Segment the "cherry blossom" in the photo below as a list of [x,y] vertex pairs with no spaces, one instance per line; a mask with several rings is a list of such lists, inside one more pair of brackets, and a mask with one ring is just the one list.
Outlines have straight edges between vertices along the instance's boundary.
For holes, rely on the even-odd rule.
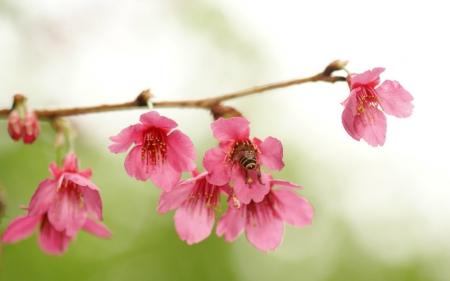
[[211,184],[206,180],[207,172],[200,173],[196,170],[192,172],[192,178],[181,182],[169,192],[163,192],[159,200],[158,208],[158,212],[162,214],[177,208],[174,218],[176,230],[182,240],[190,244],[198,243],[209,236],[214,224],[216,216],[216,212],[221,210],[220,196],[221,192],[229,192],[229,185],[217,186]]
[[412,95],[406,90],[396,81],[386,80],[379,86],[380,80],[379,75],[386,69],[382,68],[374,68],[363,73],[354,75],[349,75],[349,84],[351,92],[348,98],[341,104],[345,106],[342,116],[342,121],[345,129],[350,136],[359,141],[361,138],[374,147],[384,145],[386,137],[386,130],[387,126],[385,113],[400,118],[409,117],[412,113],[414,106],[411,102],[413,99]]
[[49,169],[54,178],[44,180],[39,185],[35,193],[32,197],[28,209],[28,215],[17,218],[9,225],[2,237],[3,243],[13,243],[23,239],[31,235],[35,227],[40,223],[39,244],[45,252],[51,254],[62,254],[67,248],[70,241],[74,239],[77,233],[80,229],[84,229],[98,236],[108,239],[111,235],[110,231],[103,225],[88,216],[88,213],[98,220],[103,220],[102,213],[102,204],[98,188],[89,179],[92,175],[91,169],[88,168],[82,171],[78,170],[76,154],[70,153],[65,158],[62,170],[54,163],[50,164]]
[[187,172],[192,171],[195,167],[196,154],[195,149],[189,137],[178,130],[173,130],[178,126],[176,122],[159,114],[156,110],[141,115],[139,124],[132,125],[124,129],[116,136],[110,137],[109,139],[115,143],[109,146],[109,150],[114,153],[119,153],[126,152],[133,143],[135,144],[127,156],[124,163],[125,169],[128,175],[142,181],[149,179],[158,187],[166,191],[168,191],[179,182],[182,172]]
[[[256,248],[265,252],[275,249],[280,245],[284,231],[284,222],[297,227],[309,226],[314,215],[314,210],[308,201],[304,198],[296,194],[292,189],[302,188],[295,184],[286,181],[278,180],[273,180],[270,175],[266,175],[271,189],[261,202],[252,201],[247,204],[242,204],[238,209],[231,204],[225,214],[219,220],[217,225],[216,234],[220,236],[224,235],[225,241],[229,242],[233,241],[245,230],[247,240]],[[272,189],[276,186],[280,186],[284,189]]]
[[248,204],[252,200],[256,202],[261,201],[270,189],[264,177],[261,172],[262,165],[271,170],[280,170],[285,166],[282,160],[283,154],[283,149],[281,143],[278,139],[271,137],[267,137],[263,142],[257,138],[250,140],[249,136],[250,132],[249,126],[250,122],[241,117],[233,117],[226,119],[220,118],[211,124],[214,137],[219,140],[219,147],[207,150],[203,159],[203,164],[208,173],[207,179],[211,184],[220,186],[232,182],[235,194],[238,200],[243,203]]

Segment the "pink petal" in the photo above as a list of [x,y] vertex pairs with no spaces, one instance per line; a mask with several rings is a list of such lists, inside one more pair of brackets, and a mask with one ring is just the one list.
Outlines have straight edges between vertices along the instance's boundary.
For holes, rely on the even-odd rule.
[[287,188],[296,188],[301,189],[302,187],[296,184],[289,182],[281,180],[270,180],[270,187],[279,186]]
[[284,232],[284,225],[282,221],[278,219],[273,218],[262,223],[255,225],[251,224],[247,224],[245,228],[247,240],[256,248],[264,252],[268,251],[273,250],[279,246],[281,242]]
[[216,235],[220,237],[220,236],[224,235],[224,240],[227,242],[231,242],[235,240],[244,230],[245,226],[246,218],[244,211],[246,209],[246,205],[242,204],[240,209],[229,207],[224,215],[222,215],[217,224],[216,231]]
[[41,229],[38,236],[39,245],[44,252],[48,254],[58,255],[62,255],[67,249],[71,238],[62,231],[58,231],[47,221],[45,219],[41,226]]
[[212,127],[214,137],[221,142],[226,142],[231,140],[235,140],[248,139],[250,130],[249,128],[250,122],[244,118],[240,117],[233,117],[228,119],[220,118],[211,124],[211,129]]
[[374,87],[379,84],[380,77],[379,79],[379,77],[382,72],[384,72],[385,68],[377,67],[372,70],[368,70],[360,74],[358,74],[354,75],[351,79],[351,88],[352,90],[360,85],[366,85],[373,88]]
[[131,125],[128,127],[122,130],[117,136],[113,136],[109,138],[110,140],[114,142],[114,144],[113,144],[108,147],[111,153],[117,153],[126,152],[131,145],[135,142],[138,144],[141,144],[143,126],[140,124],[134,124],[136,125]]
[[149,127],[153,127],[158,128],[164,130],[166,134],[170,131],[178,126],[178,124],[174,121],[173,120],[166,117],[162,116],[156,111],[152,111],[145,113],[140,116],[140,122],[146,126]]
[[268,137],[257,147],[261,152],[261,154],[256,155],[264,165],[270,170],[280,170],[285,166],[282,160],[283,156],[283,148],[281,142],[277,139],[272,137]]
[[273,190],[273,196],[279,200],[280,210],[280,214],[285,222],[298,227],[303,227],[311,224],[311,221],[314,216],[314,211],[312,207],[309,202],[305,198],[301,197],[294,192],[290,190]]
[[92,176],[92,172],[91,168],[86,168],[86,169],[82,171],[78,171],[77,173],[81,176],[87,179],[90,179]]
[[[195,182],[191,180],[187,181],[182,181],[175,187],[169,192],[163,192],[160,196],[157,209],[158,213],[162,214],[175,209],[181,206],[181,204],[187,200],[190,193],[195,184]],[[207,173],[203,173],[203,179]]]
[[[379,146],[377,145],[383,146],[385,142],[386,136],[386,129],[387,125],[386,122],[386,118],[383,112],[372,106],[369,106],[365,114],[355,117],[355,129],[358,135],[362,138],[369,144],[374,147]],[[370,121],[374,119],[376,121]]]
[[110,230],[104,225],[94,220],[89,217],[88,216],[82,228],[86,231],[90,233],[99,237],[108,239],[112,237],[112,234]]
[[88,179],[78,174],[74,173],[64,173],[64,177],[67,181],[71,181],[77,185],[81,186],[86,187],[93,190],[99,190],[97,186]]
[[156,165],[153,170],[153,174],[150,177],[151,181],[159,188],[160,188],[165,191],[171,191],[172,188],[177,185],[180,180],[181,176],[181,172],[175,171],[170,165],[166,164],[167,165]]
[[247,183],[245,177],[245,173],[240,166],[235,166],[232,172],[231,179],[233,182],[233,186],[235,194],[237,198],[241,203],[248,204],[253,200],[255,202],[261,202],[264,198],[264,196],[268,194],[270,190],[270,180],[267,175],[261,171],[261,179],[262,185],[259,181],[256,171],[247,171],[248,175],[252,180]]
[[14,243],[26,238],[30,236],[38,225],[42,218],[42,216],[33,216],[23,215],[25,216],[20,216],[13,220],[9,225],[2,235],[1,239],[3,243]]
[[202,162],[204,167],[208,171],[207,180],[212,184],[218,186],[223,185],[229,183],[230,179],[227,168],[224,163],[226,155],[221,149],[217,148],[212,148],[206,151]]
[[78,172],[78,161],[76,156],[74,153],[70,153],[66,155],[64,159],[63,170],[66,172]]
[[192,170],[196,167],[193,161],[197,159],[196,155],[196,151],[192,142],[189,137],[184,134],[179,130],[175,130],[167,136],[167,160],[173,168],[175,170],[179,172],[187,172]]
[[49,170],[52,175],[53,175],[54,179],[58,179],[60,176],[64,171],[59,168],[57,164],[53,162],[49,166]]
[[51,205],[58,187],[58,181],[51,179],[46,179],[39,184],[37,189],[31,199],[29,207],[29,216],[37,216],[47,212]]
[[100,195],[98,190],[94,190],[89,188],[83,188],[83,191],[84,205],[87,211],[95,218],[99,220],[103,220],[102,213],[102,203]]
[[64,188],[64,187],[59,189],[57,198],[55,198],[56,202],[52,204],[47,214],[49,221],[57,231],[65,231],[66,234],[70,236],[74,236],[81,228],[85,222],[87,216],[87,212],[85,208],[83,208],[79,195],[72,187]]
[[145,160],[146,159],[142,160],[141,145],[137,145],[133,147],[125,159],[124,166],[127,173],[130,177],[134,177],[138,180],[144,181],[151,177],[153,173],[154,168],[151,161],[147,167]]
[[412,95],[406,90],[396,81],[385,80],[376,90],[379,97],[379,103],[385,113],[391,115],[401,118],[409,117],[412,113],[414,106],[411,102],[413,99]]
[[206,209],[203,204],[196,204],[193,210],[188,207],[186,202],[176,211],[174,218],[176,230],[181,240],[186,241],[189,245],[200,242],[209,236],[213,227],[215,220],[209,217]]
[[342,122],[345,129],[350,136],[356,140],[360,141],[361,137],[357,132],[356,133],[354,122],[355,124],[355,118],[359,118],[357,115],[357,102],[356,98],[358,90],[352,90],[349,96],[346,101],[346,104],[344,110],[342,114]]

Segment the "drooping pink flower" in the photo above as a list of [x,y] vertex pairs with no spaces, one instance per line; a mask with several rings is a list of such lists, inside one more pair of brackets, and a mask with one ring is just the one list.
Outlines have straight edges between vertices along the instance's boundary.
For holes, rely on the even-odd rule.
[[10,113],[8,117],[8,131],[10,135],[13,140],[17,141],[22,138],[24,143],[29,144],[33,143],[40,134],[40,126],[36,114],[31,110],[27,110],[23,119],[22,120],[17,110],[13,109]]
[[190,245],[201,241],[209,236],[214,224],[216,216],[216,212],[220,210],[221,205],[220,200],[220,192],[229,192],[229,185],[217,186],[211,184],[206,180],[207,172],[200,173],[196,170],[192,172],[192,178],[181,182],[169,192],[164,191],[160,197],[157,211],[162,214],[177,208],[174,218],[176,231],[181,239]]
[[[49,221],[47,213],[41,215],[35,216],[24,215],[17,218],[10,223],[8,227],[2,235],[2,242],[6,244],[9,243],[15,243],[31,236],[38,225],[40,225],[38,236],[38,244],[45,253],[55,255],[62,255],[67,249],[70,242],[75,239],[75,235],[70,236],[64,231],[58,231]],[[102,238],[111,238],[111,232],[102,224],[89,217],[87,217],[82,227],[82,229]]]
[[[247,240],[256,248],[265,252],[275,249],[280,245],[284,231],[284,222],[297,227],[309,226],[314,215],[314,210],[308,201],[304,198],[296,194],[292,189],[301,188],[300,186],[286,181],[278,180],[274,180],[268,175],[270,187],[270,191],[261,202],[256,203],[252,201],[248,204],[242,204],[240,208],[236,208],[231,205],[223,216],[219,219],[216,230],[216,234],[220,236],[224,235],[225,241],[232,242],[245,230]],[[271,189],[275,186],[283,187],[283,189]]]
[[50,164],[49,169],[54,178],[45,180],[40,183],[35,193],[31,199],[28,209],[28,215],[20,217],[13,221],[8,227],[2,237],[3,243],[13,243],[28,237],[40,222],[41,228],[39,239],[41,247],[46,253],[55,254],[60,254],[64,252],[68,244],[75,236],[78,231],[82,228],[92,233],[101,237],[107,238],[111,236],[110,231],[103,225],[88,217],[88,213],[98,220],[102,220],[102,204],[98,188],[89,179],[92,174],[90,167],[82,171],[78,171],[76,154],[70,153],[65,158],[62,170],[54,163]]
[[173,129],[177,127],[177,123],[170,119],[159,115],[157,111],[151,111],[140,116],[140,120],[141,124],[132,125],[124,129],[116,136],[110,137],[109,139],[115,143],[109,146],[109,150],[114,153],[126,152],[131,145],[135,142],[135,145],[126,157],[124,166],[129,176],[134,177],[138,180],[144,181],[150,178],[155,185],[165,191],[168,191],[179,182],[182,172],[187,172],[192,171],[195,167],[196,154],[195,149],[189,137],[178,130]]
[[396,81],[386,80],[379,86],[380,80],[379,75],[386,69],[382,68],[374,68],[363,73],[354,75],[349,75],[349,84],[351,92],[348,98],[341,104],[345,106],[342,116],[342,121],[345,129],[350,136],[359,141],[361,138],[374,147],[379,145],[383,146],[385,142],[387,125],[384,113],[401,118],[409,117],[412,113],[414,106],[411,102],[413,99],[412,95],[406,90]]
[[233,181],[233,186],[236,197],[241,202],[247,204],[252,200],[256,202],[260,202],[270,190],[269,186],[262,175],[260,167],[263,165],[271,170],[280,170],[285,166],[282,160],[283,154],[283,149],[281,143],[278,139],[272,137],[268,137],[263,141],[256,138],[250,140],[249,135],[250,131],[249,126],[250,122],[240,116],[226,119],[220,118],[211,124],[214,137],[219,140],[219,148],[213,148],[207,151],[203,159],[203,165],[208,172],[207,179],[211,184],[218,185],[223,185]]

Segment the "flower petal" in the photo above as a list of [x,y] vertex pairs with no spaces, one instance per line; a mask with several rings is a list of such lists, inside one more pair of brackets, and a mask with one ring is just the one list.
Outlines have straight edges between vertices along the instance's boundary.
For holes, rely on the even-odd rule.
[[9,224],[7,228],[2,235],[1,239],[3,243],[14,243],[26,238],[30,236],[38,225],[42,218],[42,216],[33,216],[23,215],[25,216],[20,216],[15,219]]
[[38,235],[38,241],[41,248],[45,253],[50,254],[57,255],[61,255],[67,250],[71,237],[66,235],[64,231],[57,231],[48,220],[44,219],[43,223],[42,223],[40,231]]
[[173,120],[166,117],[162,116],[156,111],[152,111],[145,113],[140,116],[140,122],[146,126],[149,127],[153,127],[158,128],[164,130],[166,134],[170,131],[178,126],[178,124],[174,121]]
[[64,158],[63,170],[66,172],[78,172],[78,161],[76,155],[73,153],[68,153]]
[[96,221],[89,217],[88,216],[82,228],[86,231],[90,233],[99,237],[108,239],[112,237],[112,234],[110,230],[104,225]]
[[401,118],[409,117],[412,113],[414,106],[411,102],[413,98],[411,94],[401,86],[399,82],[395,81],[385,80],[376,90],[379,97],[379,103],[385,113],[391,115]]
[[188,172],[193,170],[196,166],[194,162],[197,158],[196,155],[196,151],[192,142],[187,135],[176,129],[167,136],[167,160],[173,168],[175,170],[179,172]]
[[249,128],[250,122],[244,118],[240,117],[233,117],[228,119],[220,118],[211,124],[211,129],[212,127],[214,137],[221,142],[226,142],[232,140],[237,140],[248,139],[250,130]]
[[247,223],[245,228],[246,236],[247,240],[256,248],[264,252],[267,252],[276,248],[280,245],[284,232],[284,226],[283,221],[278,219],[274,218],[267,220],[263,223],[257,224],[255,225]]
[[354,90],[352,90],[348,98],[347,98],[344,110],[342,114],[342,122],[345,129],[350,136],[356,140],[360,141],[361,137],[361,136],[356,132],[354,122],[355,124],[355,118],[357,118],[357,102],[356,97],[358,89]]
[[314,211],[308,200],[300,196],[294,192],[290,190],[273,190],[273,196],[277,198],[279,202],[280,208],[280,214],[285,222],[298,227],[303,227],[311,224],[311,221],[314,216]]
[[84,205],[87,211],[95,218],[99,220],[103,220],[102,213],[102,203],[100,195],[98,190],[94,190],[90,188],[85,187],[83,190]]
[[217,224],[216,231],[216,235],[220,237],[220,236],[224,235],[224,240],[227,242],[232,242],[243,232],[245,227],[246,217],[244,213],[247,205],[242,204],[240,209],[229,207],[224,215],[221,216]]
[[151,180],[154,184],[156,186],[167,192],[172,190],[171,189],[180,181],[181,175],[182,173],[174,170],[170,165],[159,165],[157,164],[153,169],[153,173],[150,177]]
[[277,139],[272,137],[268,137],[257,147],[261,152],[261,154],[256,155],[262,163],[270,170],[275,170],[279,171],[285,166],[282,160],[283,156],[283,148],[281,142]]
[[111,153],[119,153],[127,151],[130,146],[135,142],[137,144],[141,144],[142,142],[142,125],[140,124],[134,124],[136,125],[131,125],[128,127],[122,130],[117,136],[113,136],[109,138],[110,140],[114,142],[114,144],[113,144],[108,147]]
[[125,159],[124,166],[127,173],[130,177],[134,177],[138,180],[144,181],[151,177],[153,173],[154,166],[150,162],[148,166],[142,158],[141,150],[142,146],[141,145],[137,145],[133,147]]
[[65,231],[66,235],[73,236],[81,229],[86,219],[87,215],[87,210],[83,207],[77,190],[71,186],[66,187],[61,187],[56,195],[56,202],[50,206],[50,208],[47,214],[49,221],[57,231]]
[[386,126],[387,128],[386,118],[383,112],[370,105],[364,115],[357,116],[355,120],[355,129],[358,135],[362,138],[369,144],[374,147],[379,146],[377,145],[383,146],[385,142],[386,136]]
[[[256,171],[247,171],[247,175],[251,178],[247,181],[245,178],[245,171],[239,166],[235,166],[232,171],[231,178],[233,182],[233,186],[235,194],[237,198],[241,203],[248,204],[253,200],[255,202],[261,202],[264,198],[264,196],[268,194],[270,190],[270,180],[266,173],[261,170],[261,178],[259,179]],[[261,180],[262,184],[259,181]]]
[[169,192],[164,191],[160,196],[157,209],[158,213],[162,214],[175,209],[181,206],[181,204],[187,200],[190,193],[196,182],[190,181],[182,181]]
[[214,185],[219,186],[229,183],[230,179],[227,168],[224,163],[226,155],[221,149],[217,148],[212,148],[206,151],[202,162],[204,167],[208,171],[207,179],[210,183]]
[[351,77],[351,88],[352,90],[360,85],[365,85],[373,88],[374,87],[379,84],[380,78],[379,79],[380,74],[384,72],[386,68],[377,67],[372,69],[374,70],[368,70],[360,74],[357,74]]
[[301,189],[302,187],[298,185],[287,181],[279,180],[270,180],[270,185],[271,187],[278,186],[286,188],[296,188]]
[[93,190],[99,190],[97,186],[88,179],[76,173],[64,173],[64,176],[65,180],[70,181],[71,181],[77,185],[81,186],[86,187]]
[[174,217],[175,225],[176,230],[181,240],[186,241],[189,245],[200,242],[209,236],[213,227],[215,221],[214,218],[210,218],[208,215],[208,211],[203,204],[195,204],[193,209],[189,208],[185,201],[176,212]]
[[46,179],[39,184],[37,189],[31,199],[30,204],[28,209],[30,216],[37,216],[47,212],[51,205],[58,187],[58,181],[53,179]]

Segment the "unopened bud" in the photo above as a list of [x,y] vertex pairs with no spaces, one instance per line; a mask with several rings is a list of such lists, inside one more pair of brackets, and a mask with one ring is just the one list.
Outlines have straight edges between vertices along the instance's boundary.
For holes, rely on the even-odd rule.
[[22,134],[22,129],[21,120],[18,112],[16,111],[18,110],[12,110],[9,115],[8,118],[8,132],[11,137],[14,141],[18,141],[21,138]]
[[227,119],[227,118],[236,117],[243,117],[243,116],[240,112],[233,108],[229,106],[225,106],[220,104],[217,104],[210,109],[215,121],[221,117]]
[[31,143],[35,141],[35,140],[39,135],[40,131],[40,127],[37,116],[36,115],[33,110],[28,110],[25,116],[23,130],[23,139],[24,143],[30,144]]

